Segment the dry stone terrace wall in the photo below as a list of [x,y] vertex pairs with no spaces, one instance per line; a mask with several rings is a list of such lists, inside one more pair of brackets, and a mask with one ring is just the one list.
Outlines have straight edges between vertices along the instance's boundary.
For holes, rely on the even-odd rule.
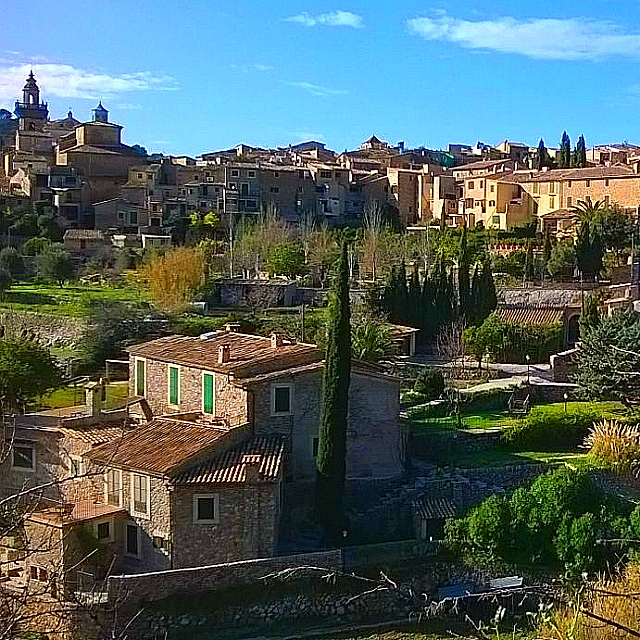
[[250,584],[259,580],[272,573],[295,567],[310,566],[318,567],[339,571],[342,567],[342,554],[339,549],[323,552],[251,560],[190,568],[129,575],[113,576],[108,579],[108,598],[110,603],[115,603],[124,598],[129,606],[134,602],[162,600],[174,594],[223,589],[229,587]]
[[64,346],[76,344],[81,340],[87,325],[86,321],[81,318],[51,315],[37,313],[8,311],[0,313],[0,324],[4,329],[6,336],[16,337],[28,333],[33,334],[39,342],[47,346]]

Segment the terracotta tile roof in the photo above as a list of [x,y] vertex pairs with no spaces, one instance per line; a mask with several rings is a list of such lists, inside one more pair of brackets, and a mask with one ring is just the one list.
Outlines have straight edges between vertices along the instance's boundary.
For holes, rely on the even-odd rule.
[[540,306],[512,305],[514,306],[500,306],[497,310],[498,316],[502,319],[508,322],[521,325],[549,325],[557,323],[563,323],[565,315],[565,307]]
[[572,209],[563,208],[554,210],[541,215],[539,217],[547,219],[579,219],[579,215]]
[[439,519],[455,517],[457,513],[457,509],[454,503],[449,500],[442,498],[427,498],[423,496],[413,502],[414,509],[419,516],[424,519]]
[[143,471],[154,474],[166,474],[185,463],[191,458],[220,440],[230,430],[219,427],[219,423],[207,424],[175,419],[165,416],[153,420],[146,425],[125,433],[120,438],[94,448],[87,455],[92,461],[114,467]]
[[496,166],[503,164],[509,163],[513,164],[513,161],[509,159],[502,159],[500,160],[483,160],[471,163],[459,165],[455,167],[453,167],[452,172],[455,174],[462,171],[475,170],[479,170]]
[[258,466],[258,480],[262,482],[274,482],[279,478],[284,454],[285,442],[283,436],[261,436],[250,440],[221,454],[182,471],[175,475],[173,479],[177,484],[185,484],[204,483],[208,484],[229,483],[242,483],[246,481],[246,466],[252,462]]
[[540,172],[536,171],[528,171],[516,172],[504,178],[505,181],[521,183],[534,182],[561,181],[570,180],[575,181],[589,179],[619,178],[634,177],[640,178],[640,174],[636,174],[631,166],[627,165],[614,165],[609,167],[603,166],[568,169],[554,169]]
[[79,428],[60,427],[58,430],[66,436],[79,439],[91,445],[98,445],[106,443],[120,437],[128,431],[123,425],[106,424],[93,427]]
[[74,503],[61,504],[57,506],[48,507],[27,515],[27,519],[32,521],[55,526],[61,526],[65,524],[71,524],[105,516],[126,512],[124,508],[101,503],[95,503],[91,501],[79,501]]
[[[298,343],[285,343],[274,349],[270,338],[233,332],[216,332],[198,337],[176,336],[168,336],[129,348],[130,354],[146,358],[225,373],[232,374],[238,378],[257,375],[320,361],[323,354],[313,345]],[[229,362],[218,363],[218,352],[220,347],[229,345]]]

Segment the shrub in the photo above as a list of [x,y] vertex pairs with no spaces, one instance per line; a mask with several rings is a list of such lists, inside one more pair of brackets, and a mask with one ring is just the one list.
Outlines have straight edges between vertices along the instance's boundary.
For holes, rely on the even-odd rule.
[[426,368],[421,371],[416,380],[414,386],[414,391],[424,394],[427,400],[432,400],[440,398],[443,395],[445,387],[445,382],[443,374],[439,369],[433,368]]
[[402,404],[406,407],[412,407],[424,403],[427,399],[425,395],[421,393],[417,392],[413,390],[409,390],[401,394],[401,400]]
[[461,409],[466,413],[488,411],[501,411],[507,408],[509,398],[513,390],[497,389],[485,389],[485,390],[474,392],[462,392],[459,394],[461,405]]
[[635,425],[627,424],[614,420],[604,420],[592,426],[584,442],[584,446],[589,449],[594,458],[605,467],[620,473],[625,473],[633,470],[638,464],[640,460],[640,429]]
[[614,414],[607,410],[610,405],[600,405],[596,403],[568,403],[566,412],[563,404],[542,405],[534,407],[526,418],[514,422],[507,427],[503,435],[503,439],[507,444],[526,450],[549,450],[550,447],[562,449],[579,445],[587,435],[594,422],[605,417],[610,417]]

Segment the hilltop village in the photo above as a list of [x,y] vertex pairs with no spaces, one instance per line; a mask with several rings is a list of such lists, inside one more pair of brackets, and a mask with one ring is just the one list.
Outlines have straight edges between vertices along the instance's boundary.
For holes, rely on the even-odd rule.
[[70,112],[55,120],[32,72],[12,110],[0,109],[0,405],[3,423],[0,472],[0,638],[197,638],[327,632],[326,639],[362,626],[402,620],[430,633],[430,622],[473,636],[467,621],[491,619],[498,604],[507,627],[538,634],[567,621],[575,593],[558,578],[582,589],[581,611],[632,629],[633,610],[608,611],[596,575],[618,567],[608,576],[622,592],[634,589],[640,531],[639,436],[640,364],[640,147],[625,142],[589,147],[581,134],[574,147],[565,131],[557,148],[540,143],[450,144],[444,151],[389,143],[373,135],[354,150],[337,153],[316,140],[269,149],[244,144],[194,157],[150,154],[139,144],[128,145],[101,101],[85,123]]

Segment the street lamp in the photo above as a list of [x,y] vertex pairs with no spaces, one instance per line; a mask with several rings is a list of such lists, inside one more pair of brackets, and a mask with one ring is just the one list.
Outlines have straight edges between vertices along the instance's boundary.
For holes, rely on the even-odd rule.
[[565,415],[567,411],[567,407],[568,393],[565,392],[563,396],[564,400],[564,409]]
[[531,384],[530,383],[530,356],[528,353],[525,357],[527,365],[527,385]]

